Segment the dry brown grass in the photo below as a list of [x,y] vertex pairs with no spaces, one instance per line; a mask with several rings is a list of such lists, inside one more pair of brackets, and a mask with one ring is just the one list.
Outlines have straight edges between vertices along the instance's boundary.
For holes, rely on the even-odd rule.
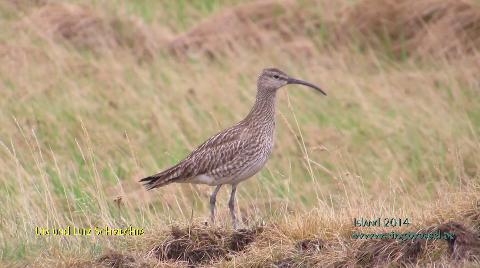
[[313,44],[309,39],[304,36],[306,24],[313,22],[311,17],[305,18],[298,3],[294,1],[252,1],[254,2],[233,7],[208,18],[196,26],[188,32],[177,37],[170,43],[170,49],[179,55],[187,52],[200,53],[204,53],[210,56],[214,56],[220,53],[234,53],[247,47],[256,48],[268,46],[272,44],[290,49],[303,50],[301,53],[309,55],[315,49]]
[[[237,231],[222,228],[196,224],[180,227],[173,227],[170,231],[160,230],[148,238],[143,250],[126,253],[110,252],[93,261],[75,263],[79,268],[88,263],[101,264],[107,267],[150,267],[155,264],[165,268],[174,265],[185,267],[209,266],[234,267],[238,265],[245,267],[382,267],[394,263],[402,267],[415,266],[423,267],[428,264],[455,266],[473,264],[480,259],[480,229],[472,227],[479,223],[475,220],[480,214],[477,204],[479,196],[471,193],[466,195],[456,195],[448,208],[444,206],[432,207],[427,216],[428,220],[407,227],[395,228],[394,231],[421,233],[450,232],[455,234],[455,240],[417,240],[383,239],[356,240],[349,237],[354,232],[378,233],[393,231],[382,227],[376,228],[344,226],[335,225],[334,221],[349,221],[348,211],[341,211],[332,222],[327,223],[324,216],[316,212],[294,216],[279,222]],[[455,210],[455,214],[448,213],[448,209]],[[472,218],[472,210],[476,214]],[[413,211],[409,215],[417,213]]]
[[255,241],[257,235],[262,232],[262,228],[244,229],[232,232],[226,232],[225,230],[208,228],[200,226],[191,226],[185,229],[181,229],[177,227],[173,227],[170,235],[165,241],[161,241],[160,245],[156,245],[150,250],[148,254],[162,261],[186,262],[191,265],[206,264],[218,262],[219,259],[231,259],[232,256],[246,249],[248,245]]
[[[328,31],[327,41],[322,45],[333,46],[343,45],[352,46],[350,40],[355,40],[354,45],[384,49],[399,57],[407,55],[428,57],[433,56],[441,57],[446,56],[453,57],[465,54],[475,54],[480,44],[480,5],[473,0],[451,1],[434,0],[418,1],[393,1],[366,0],[353,5],[339,4],[333,5],[323,2],[308,2],[303,4],[293,1],[256,1],[229,8],[204,20],[187,32],[174,37],[165,29],[148,27],[139,20],[131,16],[121,15],[114,18],[109,18],[85,6],[70,4],[44,4],[27,19],[27,25],[41,27],[37,30],[47,35],[66,40],[76,46],[98,51],[106,51],[121,47],[129,48],[140,58],[152,58],[160,48],[181,55],[186,53],[213,56],[219,53],[235,53],[247,47],[255,48],[266,47],[273,44],[296,56],[300,55],[308,57],[312,57],[317,45],[312,40]],[[329,14],[318,15],[313,9],[329,9]]]
[[0,5],[1,5],[3,9],[6,9],[11,12],[23,12],[27,13],[28,12],[32,9],[40,7],[48,3],[48,0],[5,0],[7,1],[3,1]]
[[[256,1],[228,9],[201,22],[190,31],[175,38],[169,45],[174,52],[182,54],[187,52],[202,53],[212,56],[219,53],[234,52],[248,46],[255,48],[268,46],[272,44],[282,47],[288,52],[294,52],[301,55],[312,56],[315,46],[311,39],[312,35],[321,35],[323,30],[329,32],[327,45],[333,46],[344,45],[351,46],[354,39],[354,45],[384,49],[399,57],[409,55],[427,57],[435,56],[440,57],[446,56],[453,57],[466,54],[475,54],[480,46],[480,5],[472,0],[452,1],[434,0],[419,1],[411,0],[396,1],[366,0],[349,6],[344,3],[333,4],[308,2],[303,4],[293,1]],[[312,10],[327,9],[329,14],[318,14]]]
[[435,56],[439,57],[448,56],[453,57],[466,54],[476,54],[480,45],[480,5],[478,1],[468,0],[426,0],[422,1],[410,0],[397,1],[393,0],[365,0],[344,11],[345,20],[340,26],[340,35],[347,35],[346,42],[350,41],[353,33],[354,38],[368,46],[391,46],[392,52],[399,56],[406,54],[417,56]]
[[121,15],[111,18],[98,12],[87,6],[72,4],[60,3],[58,4],[46,4],[34,11],[26,18],[21,26],[32,28],[41,35],[46,37],[65,41],[77,48],[88,49],[98,53],[102,52],[105,53],[120,48],[125,48],[130,49],[133,54],[140,59],[150,59],[157,53],[156,50],[169,38],[166,31],[155,32],[141,21],[140,19],[125,15]]

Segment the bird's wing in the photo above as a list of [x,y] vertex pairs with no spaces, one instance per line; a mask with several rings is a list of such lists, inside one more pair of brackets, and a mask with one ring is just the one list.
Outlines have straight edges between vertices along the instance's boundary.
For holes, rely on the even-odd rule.
[[188,178],[207,173],[209,171],[214,170],[232,160],[235,156],[245,145],[247,130],[235,125],[211,137],[197,148],[183,160],[174,166],[157,174],[147,177],[141,180],[147,189],[151,189],[165,185],[178,180]]
[[182,165],[186,172],[184,177],[191,177],[204,174],[219,167],[231,161],[246,145],[246,130],[241,128],[236,128],[234,126],[210,138],[196,149],[184,160],[180,164]]
[[213,168],[208,170],[206,174],[215,178],[226,178],[238,175],[241,171],[250,166],[259,159],[262,154],[262,148],[255,140],[251,140],[243,143],[233,153],[231,157],[227,161],[223,161],[218,165]]

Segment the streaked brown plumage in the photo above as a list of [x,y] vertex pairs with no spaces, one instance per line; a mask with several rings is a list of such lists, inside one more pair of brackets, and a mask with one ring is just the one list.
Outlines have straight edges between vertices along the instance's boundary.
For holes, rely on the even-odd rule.
[[234,228],[238,227],[235,211],[235,197],[236,187],[238,183],[251,177],[262,169],[271,154],[274,142],[275,120],[275,98],[277,90],[286,84],[302,84],[313,88],[326,95],[320,88],[307,82],[290,77],[280,70],[273,68],[263,69],[257,81],[257,94],[255,104],[246,117],[235,125],[215,135],[202,144],[183,160],[176,165],[164,171],[140,180],[148,190],[166,185],[174,182],[179,183],[198,183],[216,186],[210,198],[211,221],[215,221],[215,209],[216,195],[223,184],[232,184],[232,189],[229,206]]

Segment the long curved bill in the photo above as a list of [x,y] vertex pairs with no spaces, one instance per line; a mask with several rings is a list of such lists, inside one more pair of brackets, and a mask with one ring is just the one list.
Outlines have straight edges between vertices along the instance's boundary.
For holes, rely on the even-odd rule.
[[323,90],[315,85],[305,81],[297,79],[292,78],[288,78],[287,83],[290,84],[299,84],[307,86],[315,89],[324,95],[327,95]]

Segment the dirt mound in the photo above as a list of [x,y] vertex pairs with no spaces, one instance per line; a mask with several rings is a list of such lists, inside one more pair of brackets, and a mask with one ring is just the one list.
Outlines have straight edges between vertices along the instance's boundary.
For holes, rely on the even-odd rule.
[[242,251],[246,249],[247,246],[251,243],[255,241],[256,235],[262,231],[262,229],[260,228],[256,228],[254,229],[241,229],[237,231],[232,233],[229,242],[228,246],[231,251],[236,252]]
[[[413,266],[421,264],[423,260],[432,254],[443,254],[454,263],[462,261],[480,261],[480,240],[479,233],[458,222],[451,221],[443,224],[423,228],[413,232],[413,234],[434,234],[438,233],[438,237],[434,239],[413,239],[409,238],[401,239],[370,239],[362,241],[351,240],[351,252],[329,264],[335,267],[383,267],[388,264],[395,263],[400,266]],[[322,258],[323,255],[327,256],[331,253],[326,245],[326,241],[319,239],[308,239],[299,241],[295,245],[295,251],[291,252],[289,256],[274,262],[275,267],[280,267],[284,268],[297,267],[330,266],[325,264],[325,259]],[[454,234],[453,237],[444,235],[447,233]]]
[[279,268],[307,267],[315,267],[315,262],[311,259],[317,254],[322,254],[318,252],[325,247],[325,241],[319,238],[312,239],[306,239],[298,241],[295,245],[295,250],[292,256],[287,257],[274,262],[274,267]]
[[456,234],[453,240],[446,240],[448,244],[450,253],[452,258],[459,260],[465,259],[469,260],[480,261],[480,238],[478,233],[457,222],[450,222],[437,226],[439,227],[435,228],[441,232],[448,232]]
[[438,56],[453,56],[464,53],[471,53],[480,49],[480,5],[473,0],[433,0],[419,1],[413,0],[365,0],[344,11],[344,21],[339,26],[339,37],[345,41],[358,40],[362,45],[391,49],[394,54],[398,56],[412,55],[419,56],[427,56],[431,55]]
[[141,58],[148,58],[153,56],[159,40],[153,40],[150,29],[139,20],[129,17],[108,18],[105,16],[86,6],[71,4],[47,4],[33,12],[22,24],[34,28],[36,32],[57,41],[60,40],[67,42],[75,47],[92,50],[96,52],[102,52],[119,47],[131,49],[135,55]]
[[[337,241],[314,238],[297,241],[292,248],[287,247],[277,259],[271,262],[272,267],[313,267],[322,266],[345,267],[382,267],[394,262],[400,266],[422,265],[427,260],[443,258],[453,263],[467,261],[480,262],[480,239],[478,231],[474,230],[459,222],[452,221],[411,231],[409,235],[426,234],[430,235],[429,239],[409,237],[398,237],[394,239],[369,239],[361,241],[352,239],[343,239],[339,245]],[[155,244],[146,254],[142,253],[142,258],[135,257],[118,253],[108,253],[97,259],[93,264],[108,267],[145,267],[159,265],[185,265],[191,267],[195,267],[199,265],[213,265],[224,260],[231,260],[233,256],[250,248],[257,239],[261,243],[275,243],[276,239],[267,234],[258,237],[266,227],[232,231],[200,225],[185,228],[173,227],[170,232],[159,244]],[[346,252],[338,256],[338,250]]]
[[297,250],[306,251],[317,251],[321,249],[325,246],[325,242],[321,239],[318,238],[314,239],[307,239],[299,241],[295,246],[295,247]]
[[[393,262],[409,265],[415,264],[423,254],[433,251],[433,248],[439,245],[436,243],[447,242],[451,258],[455,260],[471,260],[478,261],[480,256],[480,241],[479,234],[460,223],[452,221],[436,226],[425,228],[414,233],[434,233],[439,232],[440,239],[433,240],[419,239],[397,240],[399,239],[373,240],[366,240],[358,247],[354,257],[356,265],[367,266],[379,266]],[[446,232],[455,234],[452,239],[443,236]],[[430,242],[435,240],[435,243]]]
[[100,257],[97,261],[98,264],[101,264],[107,267],[117,268],[138,267],[145,267],[138,264],[137,265],[135,258],[131,256],[125,255],[119,253],[115,253],[111,252],[113,253],[108,253]]
[[184,261],[191,265],[200,264],[207,264],[212,263],[221,259],[228,259],[233,255],[241,251],[245,250],[250,243],[254,242],[257,235],[262,232],[262,228],[244,229],[236,231],[230,233],[224,230],[216,229],[212,229],[200,226],[194,226],[189,228],[183,229],[176,227],[172,228],[171,232],[169,237],[159,245],[154,247],[149,254],[154,256],[158,259],[164,261]]
[[[289,268],[302,267],[300,264],[301,261],[295,259],[295,258],[289,257],[291,258],[286,258],[279,261],[275,262],[273,267],[278,268]],[[304,266],[306,265],[304,263],[303,267],[311,267],[313,265],[308,266]]]
[[215,15],[200,23],[190,31],[174,39],[170,44],[170,49],[178,55],[190,52],[204,53],[211,56],[221,53],[236,52],[239,46],[246,47],[259,47],[268,44],[284,45],[284,47],[292,46],[298,49],[308,50],[313,49],[313,44],[300,33],[305,31],[306,27],[306,23],[312,23],[311,19],[307,22],[306,17],[299,14],[300,10],[298,3],[291,1],[256,1],[251,3],[241,5],[227,9],[219,14]]
[[355,255],[356,265],[367,266],[377,266],[393,262],[407,264],[414,264],[422,252],[423,250],[423,243],[419,240],[409,240],[405,241],[391,240],[367,240],[361,244],[356,254]]

